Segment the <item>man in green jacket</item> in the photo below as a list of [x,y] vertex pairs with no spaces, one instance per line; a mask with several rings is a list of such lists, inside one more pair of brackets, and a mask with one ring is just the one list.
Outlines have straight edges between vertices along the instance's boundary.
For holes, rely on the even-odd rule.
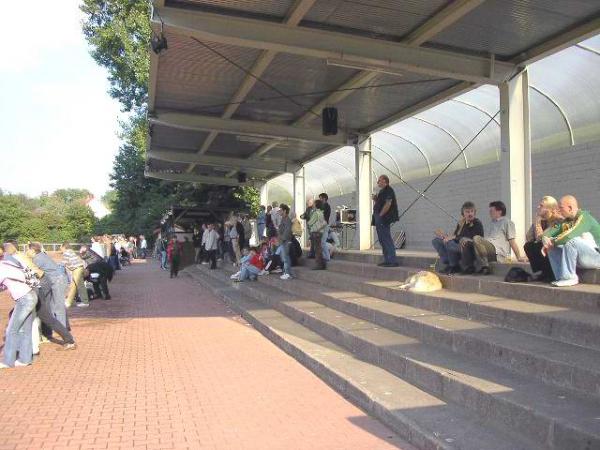
[[576,272],[577,267],[587,269],[600,269],[600,225],[597,221],[588,211],[580,210],[576,198],[570,194],[561,198],[559,205],[560,211],[565,220],[545,232],[543,238],[544,250],[548,255],[556,280],[552,284],[558,287],[573,286],[580,283]]

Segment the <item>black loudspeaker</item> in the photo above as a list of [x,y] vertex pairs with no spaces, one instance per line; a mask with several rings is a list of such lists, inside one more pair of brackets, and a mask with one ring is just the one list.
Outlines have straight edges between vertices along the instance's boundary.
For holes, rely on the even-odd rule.
[[322,127],[323,135],[327,136],[332,135],[337,135],[338,131],[338,112],[337,108],[331,107],[327,107],[322,110]]
[[239,172],[238,175],[238,182],[241,183],[245,183],[247,180],[247,174],[244,172]]

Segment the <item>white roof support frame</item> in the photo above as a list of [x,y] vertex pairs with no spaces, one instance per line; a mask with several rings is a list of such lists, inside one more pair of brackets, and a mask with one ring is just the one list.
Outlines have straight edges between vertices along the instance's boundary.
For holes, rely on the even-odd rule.
[[[244,100],[257,82],[257,78],[262,76],[277,54],[277,52],[266,50],[261,53],[249,71],[253,76],[247,74],[230,101],[230,103],[225,109],[221,117],[227,119],[233,116],[239,107],[240,103]],[[294,26],[298,24],[310,8],[312,7],[316,0],[297,0],[291,8],[284,22],[287,26]],[[217,131],[211,131],[198,151],[201,154],[206,153],[218,135]],[[190,172],[195,168],[193,164],[188,167],[187,171]]]
[[156,171],[145,171],[144,173],[145,177],[159,179],[168,181],[183,182],[217,185],[228,186],[257,186],[265,182],[263,180],[249,181],[245,183],[238,182],[237,179],[223,177],[209,176],[203,176],[190,173],[158,172]]
[[148,119],[150,123],[180,129],[204,131],[215,131],[220,133],[279,139],[281,141],[302,141],[319,143],[329,145],[347,145],[347,134],[341,131],[336,135],[324,136],[321,129],[311,128],[306,128],[263,122],[232,119],[224,119],[219,117],[199,115],[188,113],[164,112],[158,111]]
[[154,146],[147,154],[148,158],[165,161],[180,163],[188,163],[201,166],[220,167],[234,167],[240,169],[246,169],[270,172],[275,172],[284,173],[297,171],[301,166],[300,164],[274,159],[269,159],[263,160],[238,158],[225,156],[217,156],[202,154],[180,151],[175,151],[161,147]]
[[[419,46],[457,21],[469,12],[481,4],[485,0],[456,0],[430,18],[401,42],[409,46]],[[365,86],[378,76],[378,72],[363,70],[338,87],[337,91],[330,94],[321,100],[311,108],[314,111],[320,111],[323,107],[337,104],[353,93],[353,89],[359,88]],[[294,122],[294,125],[302,125],[310,123],[314,119],[314,115],[307,113]],[[259,156],[264,154],[276,146],[273,142],[260,147],[255,154]]]
[[[512,76],[516,71],[516,65],[485,58],[437,50],[421,48],[384,40],[353,36],[347,34],[321,30],[295,27],[264,21],[166,7],[159,10],[160,17],[167,31],[209,41],[244,47],[290,53],[308,57],[341,60],[349,63],[382,68],[404,70],[431,76],[438,76],[474,82],[498,84]],[[161,21],[157,17],[153,21],[153,27],[161,27]]]

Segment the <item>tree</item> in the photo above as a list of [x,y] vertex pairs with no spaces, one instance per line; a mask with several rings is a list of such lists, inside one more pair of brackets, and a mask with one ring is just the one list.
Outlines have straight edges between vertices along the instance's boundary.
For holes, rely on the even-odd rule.
[[124,111],[135,111],[144,110],[147,99],[147,88],[149,76],[149,65],[148,46],[151,34],[150,19],[150,2],[146,0],[84,0],[81,9],[86,15],[83,25],[83,31],[85,36],[92,48],[91,55],[98,64],[108,69],[111,87],[109,94],[121,102]]
[[149,77],[149,45],[152,32],[150,25],[150,0],[84,0],[81,8],[86,16],[83,25],[83,32],[92,49],[91,54],[98,64],[108,69],[111,86],[109,93],[121,103],[123,111],[131,113],[126,121],[121,122],[121,144],[115,160],[111,176],[111,185],[115,193],[111,195],[111,215],[98,223],[95,230],[109,230],[131,234],[150,233],[168,206],[175,204],[191,204],[209,201],[213,194],[218,194],[237,207],[257,209],[258,193],[242,189],[236,192],[224,191],[221,187],[205,186],[196,187],[187,183],[170,183],[144,177],[146,142],[148,132],[147,111],[147,88]]

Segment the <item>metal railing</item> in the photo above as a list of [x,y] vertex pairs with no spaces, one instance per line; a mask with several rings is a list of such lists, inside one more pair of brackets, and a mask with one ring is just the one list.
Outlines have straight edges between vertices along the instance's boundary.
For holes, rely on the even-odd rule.
[[[55,252],[59,251],[63,243],[42,243],[42,244],[44,251],[49,252]],[[70,243],[73,249],[78,250],[82,245],[86,245],[83,243]],[[19,245],[21,251],[26,252],[28,249],[28,244],[23,244]]]

